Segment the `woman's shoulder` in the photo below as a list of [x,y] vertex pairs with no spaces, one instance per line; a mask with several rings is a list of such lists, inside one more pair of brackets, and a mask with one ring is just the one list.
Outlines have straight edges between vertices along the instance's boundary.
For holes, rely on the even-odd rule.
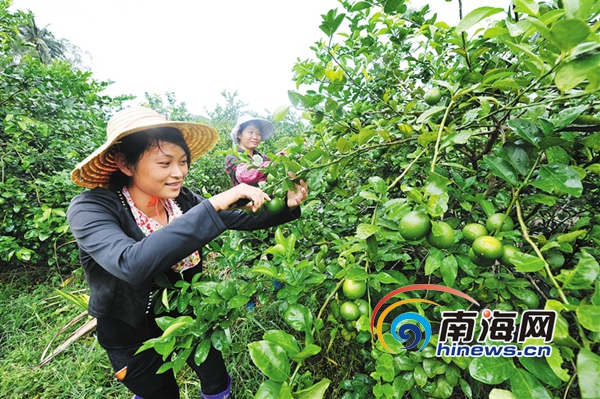
[[124,198],[121,198],[117,192],[108,189],[100,188],[93,188],[93,189],[84,191],[72,198],[70,202],[69,208],[87,207],[86,208],[98,206],[99,207],[106,207],[113,208],[119,206],[119,204],[126,205]]
[[179,195],[175,200],[181,205],[183,213],[185,212],[194,206],[204,201],[204,198],[199,195],[195,193],[187,187],[182,187]]

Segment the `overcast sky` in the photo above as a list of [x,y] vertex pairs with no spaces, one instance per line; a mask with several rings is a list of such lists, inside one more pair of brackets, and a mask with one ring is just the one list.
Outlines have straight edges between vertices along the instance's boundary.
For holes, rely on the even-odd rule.
[[[205,115],[205,108],[212,111],[217,103],[224,104],[221,91],[238,92],[240,100],[248,104],[247,110],[271,113],[281,105],[289,105],[287,91],[294,88],[292,68],[297,59],[312,58],[311,46],[326,36],[319,28],[321,16],[333,8],[343,9],[337,0],[13,0],[12,9],[32,10],[39,28],[47,27],[58,38],[65,38],[91,55],[90,65],[96,79],[116,81],[104,93],[110,95],[133,94],[138,96],[137,105],[144,97],[144,93],[159,94],[174,92],[177,100],[186,103],[189,112]],[[458,23],[457,1],[431,0],[430,7],[445,21],[452,25]],[[511,0],[463,0],[463,14],[483,5],[503,6],[509,4]],[[424,5],[426,0],[411,0],[414,7]]]

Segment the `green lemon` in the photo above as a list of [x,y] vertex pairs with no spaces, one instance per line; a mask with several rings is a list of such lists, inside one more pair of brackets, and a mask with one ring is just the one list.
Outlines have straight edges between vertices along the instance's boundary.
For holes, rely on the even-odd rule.
[[472,248],[469,248],[468,252],[468,256],[471,261],[475,264],[479,266],[490,266],[494,264],[495,260],[486,259],[482,257],[476,255]]
[[276,197],[271,199],[271,200],[264,203],[263,207],[265,207],[266,211],[271,214],[276,214],[280,212],[284,209],[285,205],[285,201],[282,198]]
[[522,302],[529,308],[527,309],[537,309],[539,306],[539,296],[535,293],[533,291],[527,290],[521,290],[523,291],[519,291],[517,298]]
[[494,233],[501,224],[501,231],[509,231],[514,228],[514,224],[513,220],[509,217],[505,216],[505,214],[501,213],[497,213],[490,215],[486,221],[486,227],[489,233]]
[[359,307],[355,303],[350,301],[345,301],[347,302],[343,302],[340,306],[340,314],[345,320],[349,321],[353,321],[359,318],[360,316],[360,312]]
[[478,223],[469,223],[464,226],[462,230],[463,236],[467,242],[471,244],[475,239],[481,236],[488,235],[488,231],[487,231],[486,227]]
[[434,88],[425,93],[425,94],[423,98],[425,102],[429,105],[435,105],[440,101],[442,93],[441,92],[439,88]]
[[561,252],[557,251],[548,251],[548,252],[546,256],[546,260],[549,265],[553,269],[559,268],[563,266],[565,262],[565,258],[563,254]]
[[345,321],[344,326],[345,330],[349,332],[354,332],[356,331],[356,327],[353,325],[351,321]]
[[248,215],[252,216],[256,216],[260,214],[264,211],[264,205],[256,210],[256,212],[252,211],[252,209],[244,209],[244,210]]
[[346,279],[342,286],[343,293],[350,299],[357,299],[363,297],[366,291],[366,283],[363,281],[358,281]]
[[371,316],[372,310],[369,304],[366,300],[362,299],[358,299],[354,302],[357,304],[361,316],[365,316],[368,318],[372,317]]
[[274,191],[273,195],[279,198],[285,199],[287,193],[283,188],[279,187]]
[[504,249],[502,244],[497,238],[490,236],[483,236],[476,238],[472,245],[472,248],[476,256],[486,259],[493,260],[498,259],[503,255]]
[[330,173],[325,176],[325,180],[327,184],[333,187],[337,186],[339,182],[338,178],[333,177]]
[[409,241],[416,241],[422,239],[429,233],[431,226],[431,222],[429,216],[425,213],[421,211],[411,211],[402,218],[399,223],[399,230],[402,237]]
[[431,229],[427,236],[427,240],[430,245],[436,248],[441,249],[445,249],[450,247],[454,244],[455,236],[454,232],[451,226],[444,222],[438,221],[436,224],[441,231],[436,234],[434,232],[435,228]]

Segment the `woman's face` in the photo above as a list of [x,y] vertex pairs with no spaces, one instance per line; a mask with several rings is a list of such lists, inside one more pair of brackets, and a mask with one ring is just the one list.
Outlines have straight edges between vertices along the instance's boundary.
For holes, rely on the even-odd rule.
[[188,172],[189,164],[188,158],[184,150],[179,146],[172,143],[161,141],[158,146],[152,147],[143,154],[136,165],[128,168],[131,173],[133,183],[132,188],[136,186],[148,194],[162,198],[175,198],[178,196],[184,180]]
[[262,140],[261,133],[259,126],[251,123],[245,127],[238,135],[240,139],[240,146],[245,150],[255,150]]

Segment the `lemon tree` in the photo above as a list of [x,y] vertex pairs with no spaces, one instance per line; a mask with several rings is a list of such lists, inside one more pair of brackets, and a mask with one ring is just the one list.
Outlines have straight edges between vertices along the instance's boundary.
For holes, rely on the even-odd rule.
[[[586,365],[599,363],[597,322],[600,230],[597,203],[600,182],[599,141],[598,17],[600,5],[579,0],[564,2],[514,1],[511,7],[482,7],[466,13],[459,24],[450,24],[431,11],[435,4],[417,9],[400,0],[378,2],[348,1],[322,15],[319,27],[325,37],[313,44],[314,56],[300,60],[293,66],[294,87],[284,108],[302,116],[302,136],[290,139],[271,170],[281,180],[289,171],[306,177],[310,191],[300,219],[279,227],[272,237],[258,233],[234,235],[220,246],[222,264],[235,265],[237,275],[252,279],[269,305],[268,321],[281,336],[293,335],[294,340],[271,340],[254,366],[266,376],[245,392],[278,392],[287,397],[422,398],[473,397],[475,392],[511,391],[507,395],[522,398],[595,397],[597,378]],[[479,309],[461,298],[433,292],[410,294],[410,298],[425,297],[449,309],[556,310],[557,322],[552,356],[544,359],[482,358],[466,363],[457,358],[447,363],[436,356],[433,343],[409,356],[389,353],[370,331],[370,319],[361,314],[359,299],[349,299],[342,289],[345,280],[370,282],[362,298],[371,308],[396,289],[412,284],[437,283],[469,294],[481,305]],[[272,377],[268,364],[271,357],[291,365],[292,375]],[[438,306],[419,305],[417,311],[429,320],[440,320]],[[271,280],[286,282],[274,295]],[[403,305],[394,310],[399,314],[418,307]],[[429,101],[424,101],[432,87],[440,90]],[[276,123],[284,122],[284,111],[277,111]],[[276,310],[292,308],[293,313],[281,316]],[[390,319],[383,321],[384,334],[390,330]]]

